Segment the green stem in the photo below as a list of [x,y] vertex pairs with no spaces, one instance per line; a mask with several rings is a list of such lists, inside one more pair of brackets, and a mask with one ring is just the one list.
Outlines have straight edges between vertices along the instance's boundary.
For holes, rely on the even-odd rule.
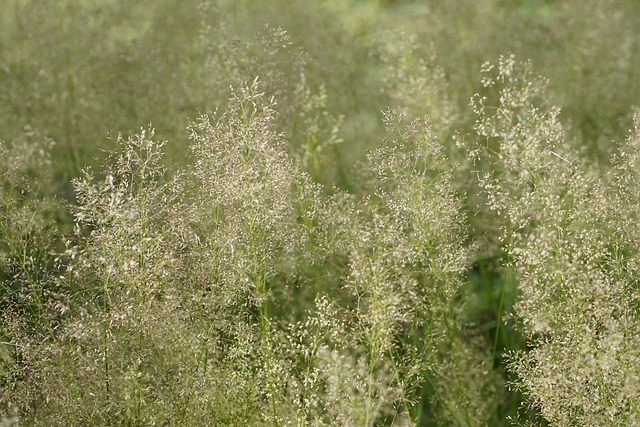
[[499,306],[496,315],[496,321],[497,321],[495,334],[494,339],[492,355],[492,368],[495,368],[496,355],[498,340],[501,332],[502,316],[503,307],[504,301],[505,285],[505,281],[503,278],[501,286]]
[[[277,408],[275,398],[275,386],[271,377],[271,363],[270,348],[268,336],[269,336],[268,323],[268,302],[265,298],[260,307],[260,321],[261,327],[263,348],[265,353],[267,371],[269,384],[268,385],[270,390],[272,411],[274,419],[274,426],[278,427],[277,412]],[[261,282],[262,293],[264,293],[266,285],[263,278]]]
[[104,313],[103,322],[103,352],[104,362],[105,382],[106,398],[107,404],[109,400],[110,388],[109,358],[108,355],[108,290],[108,282],[105,282],[103,289],[103,315]]

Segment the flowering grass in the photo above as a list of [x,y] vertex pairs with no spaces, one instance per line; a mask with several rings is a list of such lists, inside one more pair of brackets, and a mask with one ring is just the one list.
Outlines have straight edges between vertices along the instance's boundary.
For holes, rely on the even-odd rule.
[[[632,107],[637,81],[634,2],[612,0],[585,10],[580,3],[520,2],[511,6],[495,1],[437,3],[331,1],[324,7],[279,2],[163,2],[133,8],[118,0],[102,4],[16,1],[0,4],[4,29],[0,54],[3,138],[0,153],[0,425],[386,426],[637,425],[640,417],[638,248],[640,120]],[[580,79],[551,64],[567,45]],[[52,25],[47,16],[64,19],[64,26]],[[610,59],[602,37],[615,45]],[[82,39],[100,48],[90,53]],[[89,143],[102,140],[99,153]],[[598,81],[588,93],[583,85]]]

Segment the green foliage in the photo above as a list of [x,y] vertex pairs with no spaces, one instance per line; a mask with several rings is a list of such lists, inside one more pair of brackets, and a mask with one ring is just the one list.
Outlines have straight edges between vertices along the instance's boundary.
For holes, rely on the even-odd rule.
[[627,198],[633,187],[634,155],[630,155],[637,138],[637,132],[630,136],[610,175],[602,177],[590,172],[566,142],[556,109],[542,110],[535,105],[535,97],[544,97],[543,87],[527,79],[528,66],[521,67],[511,58],[501,58],[496,75],[488,75],[484,81],[487,86],[497,86],[501,104],[490,110],[482,97],[473,104],[479,118],[476,128],[483,140],[471,155],[489,158],[490,169],[480,180],[487,193],[490,206],[505,220],[502,237],[512,264],[519,272],[521,296],[515,307],[532,350],[515,352],[509,358],[510,369],[519,375],[514,384],[528,394],[533,405],[539,408],[545,419],[554,425],[633,425],[638,419],[637,401],[640,389],[629,379],[634,377],[639,362],[635,334],[638,327],[637,292],[633,260],[637,254],[637,244],[633,241],[636,206]]
[[638,97],[638,5],[630,0],[505,2],[501,0],[441,2],[335,0],[324,2],[163,0],[151,3],[7,0],[0,5],[0,173],[0,425],[386,426],[636,425],[640,416],[639,270],[640,120],[633,104]]

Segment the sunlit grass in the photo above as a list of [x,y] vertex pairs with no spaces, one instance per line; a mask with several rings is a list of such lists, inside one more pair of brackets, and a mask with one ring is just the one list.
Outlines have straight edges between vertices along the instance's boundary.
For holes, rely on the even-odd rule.
[[638,124],[633,107],[640,93],[640,11],[635,1],[475,1],[438,2],[334,0],[327,2],[161,0],[157,2],[5,0],[0,7],[0,337],[0,425],[112,425],[346,425],[490,426],[523,425],[634,425],[639,417],[638,342]]

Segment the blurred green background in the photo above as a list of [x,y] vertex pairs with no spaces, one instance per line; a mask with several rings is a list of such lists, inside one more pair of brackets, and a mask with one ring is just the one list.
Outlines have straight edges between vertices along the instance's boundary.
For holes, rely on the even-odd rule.
[[[303,72],[306,86],[316,95],[321,87],[326,93],[323,110],[334,117],[344,116],[338,135],[344,142],[336,146],[323,173],[318,178],[350,189],[352,163],[379,142],[381,110],[392,104],[408,104],[436,116],[443,106],[412,92],[410,77],[419,75],[421,58],[427,58],[427,71],[439,70],[451,121],[442,127],[441,137],[469,128],[466,110],[469,98],[481,90],[478,72],[483,61],[496,61],[500,54],[514,53],[519,59],[531,59],[537,72],[549,78],[551,103],[563,107],[563,119],[570,124],[572,135],[596,161],[606,162],[612,140],[622,137],[629,127],[631,107],[640,94],[639,60],[640,3],[628,0],[582,1],[521,0],[393,1],[334,0],[319,2],[270,0],[258,2],[246,0],[230,1],[163,0],[128,2],[120,0],[5,0],[0,3],[0,138],[9,141],[20,136],[28,126],[56,142],[53,163],[61,194],[71,198],[66,182],[84,166],[95,162],[115,141],[108,135],[133,133],[151,123],[161,139],[166,139],[173,166],[188,153],[186,125],[200,112],[208,112],[224,104],[229,85],[255,78],[279,80],[280,104],[290,101]],[[260,38],[264,24],[287,31],[291,44],[275,47],[276,53],[266,53]],[[292,148],[302,143],[289,137]],[[289,134],[298,137],[290,122]],[[388,68],[396,68],[395,80]]]

